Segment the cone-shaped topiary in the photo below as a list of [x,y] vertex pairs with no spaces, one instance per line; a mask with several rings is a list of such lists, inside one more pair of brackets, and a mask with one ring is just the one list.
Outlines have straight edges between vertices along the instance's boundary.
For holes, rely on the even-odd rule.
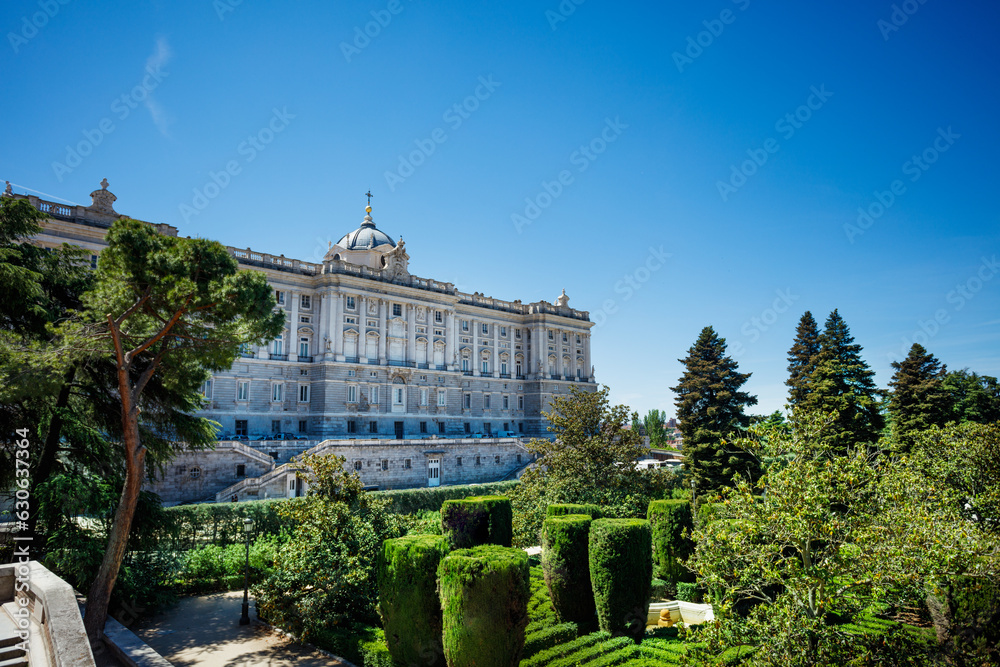
[[542,531],[542,566],[546,583],[554,606],[561,621],[570,621],[586,627],[595,621],[595,607],[589,567],[589,531],[592,518],[584,514],[570,514],[559,516],[551,516],[544,520]]
[[649,521],[638,519],[601,519],[592,521],[589,536],[589,555],[590,573],[598,619],[601,630],[619,635],[626,634],[640,642],[645,629],[652,576],[652,549]]
[[444,502],[441,513],[442,532],[447,538],[452,549],[467,548],[481,544],[495,544],[510,547],[512,538],[512,512],[510,500],[504,496],[475,496],[459,500],[449,500]]
[[594,519],[601,518],[602,514],[600,506],[593,504],[570,504],[549,504],[546,509],[546,516],[550,517],[573,514],[581,514],[588,515]]
[[413,535],[395,539],[385,540],[379,553],[378,572],[379,610],[389,651],[396,663],[407,665],[415,664],[439,667],[445,664],[441,642],[442,625],[441,608],[438,596],[436,576],[440,562],[448,552],[447,540],[441,535]]
[[684,535],[684,530],[693,530],[692,512],[688,500],[656,500],[649,503],[647,514],[651,529],[657,575],[666,581],[675,582],[690,580],[690,572],[679,563],[677,558],[686,559],[692,554],[694,543]]
[[528,623],[527,606],[530,595],[528,556],[523,550],[491,545],[453,551],[441,561],[438,569],[439,591],[443,614],[443,638],[444,652],[448,667],[518,667],[522,653],[525,629]]

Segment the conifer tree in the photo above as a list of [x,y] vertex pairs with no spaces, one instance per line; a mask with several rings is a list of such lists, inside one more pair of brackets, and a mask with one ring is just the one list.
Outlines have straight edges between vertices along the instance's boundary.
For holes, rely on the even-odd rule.
[[889,396],[888,406],[897,445],[902,453],[911,450],[915,433],[935,425],[942,426],[948,421],[951,405],[950,397],[944,386],[944,380],[947,374],[946,368],[920,344],[914,342],[905,361],[891,363],[896,372],[888,384],[893,388]]
[[804,401],[808,393],[810,377],[815,369],[817,356],[820,350],[818,326],[810,311],[806,311],[802,316],[796,331],[796,338],[788,354],[788,364],[789,377],[785,383],[789,388],[788,407],[793,410]]
[[823,332],[819,337],[820,348],[815,358],[815,368],[809,378],[807,394],[798,407],[799,415],[792,418],[801,423],[809,414],[836,415],[820,435],[827,445],[841,451],[856,445],[875,443],[880,438],[884,423],[880,402],[881,393],[874,383],[874,373],[860,355],[862,347],[855,343],[846,323],[835,308],[825,323]]
[[949,372],[944,381],[944,388],[949,393],[951,410],[950,421],[967,422],[967,421],[986,424],[1000,421],[1000,382],[994,377],[980,375],[967,369]]
[[749,424],[750,419],[743,408],[757,404],[757,398],[740,390],[751,375],[738,372],[738,364],[726,354],[726,340],[719,337],[710,325],[702,330],[696,342],[688,351],[687,357],[679,361],[684,364],[685,370],[676,387],[671,388],[676,394],[677,415],[684,438],[685,467],[695,479],[699,493],[731,485],[735,473],[754,477],[758,474],[756,460],[746,452],[727,444]]

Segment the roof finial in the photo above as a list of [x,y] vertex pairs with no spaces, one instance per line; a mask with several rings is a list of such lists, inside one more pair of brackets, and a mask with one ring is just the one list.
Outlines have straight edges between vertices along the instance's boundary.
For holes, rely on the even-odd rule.
[[369,213],[371,212],[371,201],[370,201],[373,195],[372,194],[369,189],[365,196],[369,199],[368,200],[366,208],[366,212]]
[[102,189],[107,190],[109,184],[106,178],[107,177],[103,178],[100,184],[102,187]]

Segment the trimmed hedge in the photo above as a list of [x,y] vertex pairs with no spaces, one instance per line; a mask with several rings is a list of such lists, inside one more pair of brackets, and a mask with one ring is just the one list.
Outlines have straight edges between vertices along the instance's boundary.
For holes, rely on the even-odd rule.
[[378,491],[374,493],[389,499],[392,503],[389,509],[393,512],[403,514],[410,514],[420,511],[440,511],[445,501],[465,498],[470,496],[505,495],[511,493],[518,483],[518,480],[451,486],[425,487],[410,489]]
[[412,535],[384,541],[379,556],[377,579],[379,591],[379,613],[382,620],[388,649],[394,659],[401,664],[426,664],[430,667],[438,667],[444,664],[441,647],[442,620],[440,603],[437,593],[436,573],[441,560],[448,554],[448,543],[442,535]]
[[698,588],[697,583],[687,582],[682,582],[677,584],[677,591],[676,596],[677,600],[695,603],[700,603],[702,596]]
[[550,516],[544,520],[542,531],[542,568],[554,608],[562,621],[575,622],[585,627],[593,625],[595,614],[593,590],[591,585],[588,552],[591,517],[583,514],[570,514],[559,516]]
[[651,582],[650,593],[650,599],[666,599],[670,593],[671,589],[677,587],[674,584],[654,577]]
[[530,658],[524,660],[520,667],[545,667],[555,660],[562,658],[579,650],[611,639],[611,634],[604,632],[595,632],[578,638],[574,640],[540,652]]
[[691,574],[677,560],[686,559],[693,553],[694,543],[684,535],[684,531],[694,529],[690,504],[685,500],[657,500],[649,503],[646,516],[650,523],[658,577],[671,582],[677,582],[691,579]]
[[462,549],[484,544],[495,544],[510,548],[512,537],[512,510],[509,498],[502,496],[474,496],[459,500],[448,500],[444,502],[441,511],[442,532],[448,540],[451,549]]
[[600,506],[595,504],[565,504],[549,504],[546,508],[546,517],[576,514],[584,514],[589,516],[594,519],[602,518],[602,512]]
[[[596,664],[596,660],[612,660],[606,664],[619,664],[622,658],[626,659],[638,648],[629,637],[616,637],[587,646],[548,663],[548,667],[573,667],[584,664]],[[628,652],[623,654],[622,651]]]
[[453,551],[442,560],[438,569],[439,593],[442,604],[444,654],[449,667],[517,667],[521,658],[528,619],[527,606],[529,595],[529,571],[527,555],[523,550],[493,545],[481,546]]
[[640,641],[645,630],[652,576],[652,550],[650,525],[648,521],[639,519],[598,519],[591,523],[589,539],[589,554],[590,574],[600,629],[616,635],[626,634]]
[[527,659],[542,651],[573,640],[577,637],[578,627],[575,623],[568,622],[548,627],[537,631],[526,636],[522,655],[522,659]]
[[559,623],[558,615],[552,604],[551,598],[540,566],[531,566],[531,558],[529,557],[530,580],[529,578],[530,595],[528,606],[529,624],[525,635],[531,634]]

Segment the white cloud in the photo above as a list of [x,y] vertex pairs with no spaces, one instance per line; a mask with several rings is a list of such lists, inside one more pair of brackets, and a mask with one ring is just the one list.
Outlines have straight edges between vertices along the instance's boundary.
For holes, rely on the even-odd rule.
[[[162,135],[169,136],[168,128],[172,119],[160,103],[155,98],[151,89],[145,98],[144,103],[149,112],[155,125]],[[146,72],[159,72],[171,59],[173,54],[166,37],[157,38],[155,49],[146,62]]]

